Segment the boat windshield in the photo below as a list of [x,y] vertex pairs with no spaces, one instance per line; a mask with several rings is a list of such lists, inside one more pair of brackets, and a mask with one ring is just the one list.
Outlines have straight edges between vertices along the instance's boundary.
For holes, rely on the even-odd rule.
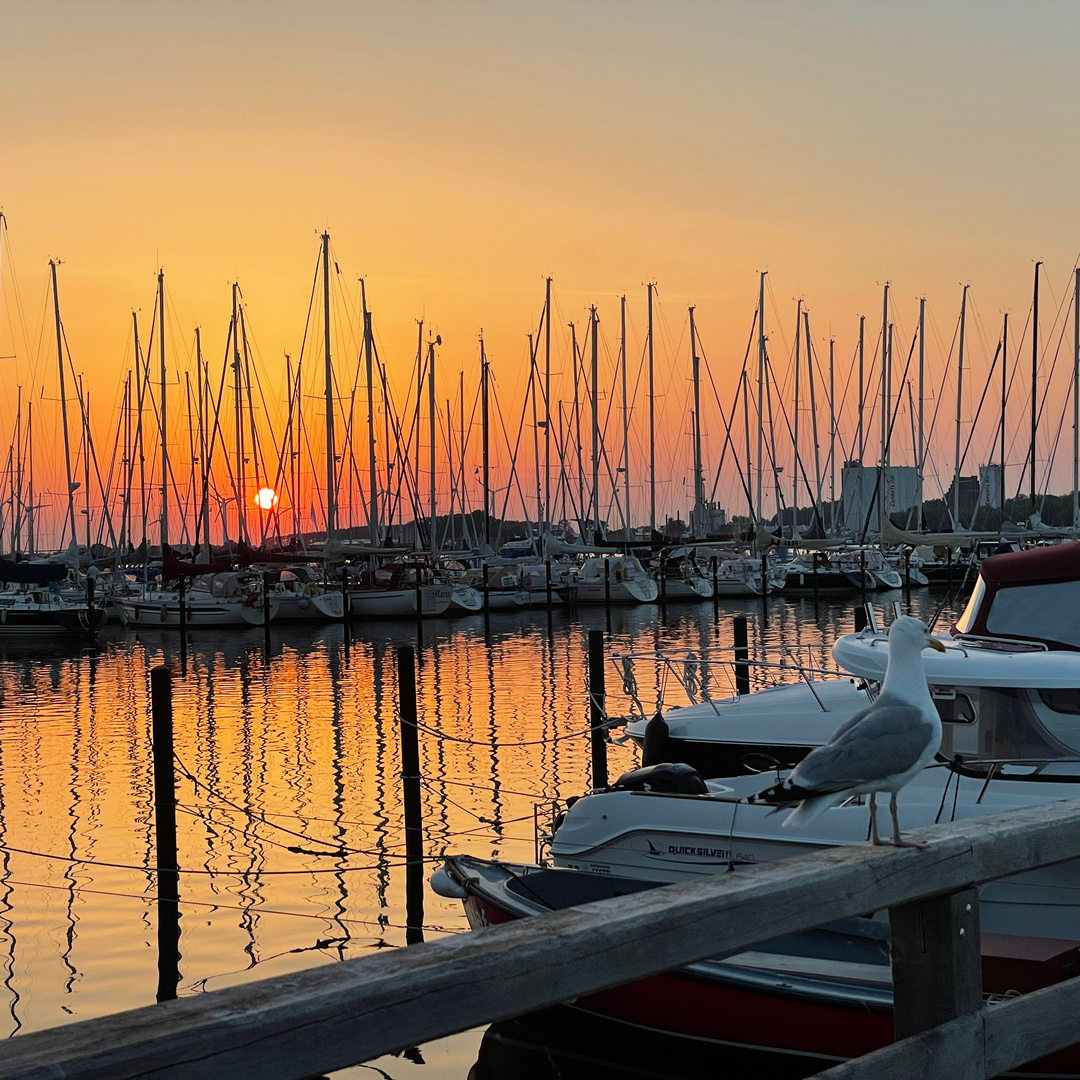
[[986,591],[985,579],[979,576],[968,603],[956,625],[956,631],[960,634],[968,634],[973,632],[977,614],[982,604]]
[[1007,637],[1036,637],[1040,640],[1062,644],[1074,648],[1080,648],[1080,619],[1076,618],[1080,606],[1080,581],[1065,581],[1055,583],[1019,585],[1000,588],[993,597],[992,605],[986,617],[986,628],[992,634]]
[[[1080,619],[1076,616],[1080,607],[1080,580],[1048,583],[1030,583],[1000,586],[988,598],[986,584],[980,576],[966,608],[955,627],[958,634],[986,634],[996,637],[1033,640],[1073,649],[1080,649]],[[981,610],[987,602],[989,606],[985,612]]]

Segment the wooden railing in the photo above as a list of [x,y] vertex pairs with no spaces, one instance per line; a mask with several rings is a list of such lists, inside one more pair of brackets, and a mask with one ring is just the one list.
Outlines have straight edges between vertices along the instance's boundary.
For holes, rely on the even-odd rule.
[[928,850],[845,847],[629,895],[411,947],[24,1035],[0,1044],[0,1077],[123,1080],[140,1076],[168,1080],[301,1078],[358,1063],[388,1052],[584,995],[835,920],[887,908],[892,920],[895,1021],[900,1042],[821,1074],[831,1080],[940,1076],[955,1080],[990,1077],[1078,1041],[1079,978],[998,1004],[982,1004],[977,886],[1000,877],[1080,857],[1080,801],[1067,801],[954,823],[925,832]]

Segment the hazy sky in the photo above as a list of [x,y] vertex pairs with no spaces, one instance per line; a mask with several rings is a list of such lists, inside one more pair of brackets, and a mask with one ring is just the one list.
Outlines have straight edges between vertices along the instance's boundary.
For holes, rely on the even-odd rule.
[[[76,367],[94,377],[104,404],[116,397],[133,307],[150,311],[157,265],[164,266],[183,349],[197,321],[215,358],[223,347],[230,281],[240,279],[263,360],[280,380],[283,351],[298,353],[320,229],[329,228],[344,282],[365,275],[384,356],[404,378],[415,347],[415,318],[423,316],[444,336],[445,397],[461,368],[473,373],[481,325],[508,401],[524,386],[525,334],[536,326],[546,273],[555,280],[558,329],[598,304],[610,357],[617,329],[617,294],[630,294],[633,362],[640,356],[644,281],[658,282],[670,350],[664,438],[685,444],[686,303],[693,303],[713,372],[729,400],[752,320],[759,270],[766,269],[782,325],[774,328],[773,356],[786,364],[798,295],[810,308],[819,351],[832,331],[846,368],[860,311],[879,320],[881,282],[893,281],[905,352],[919,294],[925,294],[947,350],[962,284],[969,281],[990,353],[971,356],[976,400],[1006,307],[1021,330],[1029,307],[1033,259],[1044,259],[1055,311],[1080,247],[1077,203],[1080,9],[1067,3],[407,3],[23,3],[7,0],[0,68],[0,194],[31,344],[15,339],[19,381],[42,382],[34,365],[47,259],[58,256],[66,327]],[[11,353],[14,292],[7,280],[0,340]],[[718,422],[704,417],[714,464],[721,444]]]

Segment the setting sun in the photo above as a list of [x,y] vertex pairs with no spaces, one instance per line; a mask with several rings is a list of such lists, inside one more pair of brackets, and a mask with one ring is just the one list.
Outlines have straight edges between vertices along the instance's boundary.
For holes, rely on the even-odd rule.
[[272,488],[264,487],[259,489],[255,497],[255,502],[258,507],[263,510],[268,511],[274,508],[278,502],[278,495]]

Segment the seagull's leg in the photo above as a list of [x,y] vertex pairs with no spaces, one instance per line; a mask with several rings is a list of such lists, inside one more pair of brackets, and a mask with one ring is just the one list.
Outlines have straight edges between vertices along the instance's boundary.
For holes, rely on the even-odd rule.
[[929,845],[924,842],[912,842],[904,841],[901,836],[898,822],[897,807],[897,793],[893,792],[890,799],[890,810],[893,827],[893,845],[896,847],[910,847],[922,850],[927,849]]
[[871,825],[871,841],[873,846],[881,846],[882,842],[879,835],[876,817],[877,808],[876,805],[876,793],[871,792],[869,796],[870,821]]

